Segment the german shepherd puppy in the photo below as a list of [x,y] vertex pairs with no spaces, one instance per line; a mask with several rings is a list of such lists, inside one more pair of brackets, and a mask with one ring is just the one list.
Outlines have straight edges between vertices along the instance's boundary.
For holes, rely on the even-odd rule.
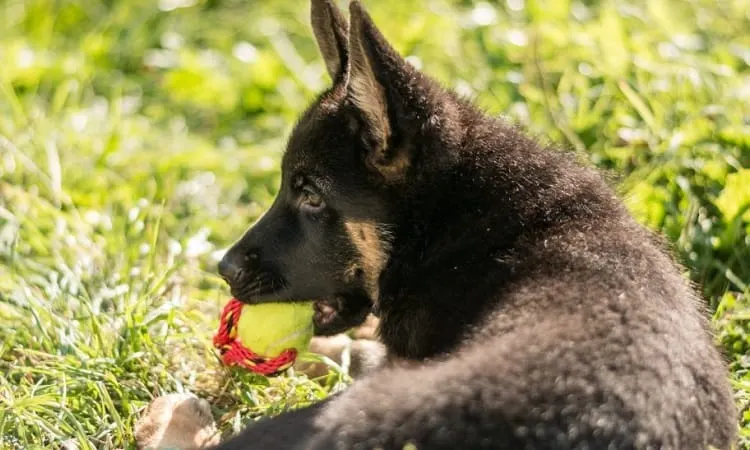
[[228,251],[219,268],[236,298],[248,303],[317,299],[316,330],[330,335],[360,324],[371,310],[379,316],[379,337],[387,349],[388,363],[339,394],[312,406],[260,421],[218,447],[222,449],[401,449],[409,443],[420,449],[682,449],[731,448],[736,434],[736,413],[725,363],[714,345],[702,303],[661,241],[634,221],[608,185],[594,171],[577,165],[571,155],[542,146],[514,127],[489,116],[408,64],[387,42],[358,0],[350,3],[348,24],[331,0],[312,0],[311,16],[314,33],[333,83],[303,114],[292,133],[283,159],[280,192],[266,214]]

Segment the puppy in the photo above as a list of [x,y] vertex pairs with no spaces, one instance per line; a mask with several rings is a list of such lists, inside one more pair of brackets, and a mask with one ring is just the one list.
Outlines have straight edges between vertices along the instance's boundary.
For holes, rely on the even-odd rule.
[[540,144],[515,127],[486,114],[407,63],[387,41],[358,0],[350,3],[348,24],[331,0],[312,0],[312,28],[333,83],[302,114],[290,136],[282,162],[280,191],[267,213],[237,241],[218,266],[236,299],[251,303],[314,299],[322,305],[335,300],[335,314],[320,314],[322,333],[359,325],[372,310],[379,318],[378,334],[391,361],[342,392],[312,406],[258,421],[217,449],[400,449],[410,445],[420,449],[679,449],[730,448],[736,437],[736,413],[726,365],[712,341],[707,315],[697,295],[659,239],[637,223],[598,173],[576,163],[573,157]]

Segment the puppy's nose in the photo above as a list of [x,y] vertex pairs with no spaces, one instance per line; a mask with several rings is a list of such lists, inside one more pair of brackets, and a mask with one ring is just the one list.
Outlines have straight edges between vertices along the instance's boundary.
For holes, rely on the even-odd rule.
[[221,277],[226,281],[230,283],[237,279],[240,269],[239,265],[231,258],[225,256],[218,264],[218,270]]
[[244,251],[230,251],[226,253],[218,265],[218,269],[219,273],[224,280],[231,284],[237,282],[242,275],[243,270],[251,272],[258,269],[259,261],[259,251],[255,249]]

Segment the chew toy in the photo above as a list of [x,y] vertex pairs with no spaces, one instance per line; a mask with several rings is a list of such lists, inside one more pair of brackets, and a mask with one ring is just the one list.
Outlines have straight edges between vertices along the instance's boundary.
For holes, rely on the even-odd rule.
[[245,304],[233,298],[225,306],[220,317],[219,327],[213,339],[213,346],[219,350],[223,363],[230,366],[239,366],[251,371],[267,376],[277,374],[291,366],[300,352],[304,352],[308,347],[313,335],[313,325],[312,318],[314,313],[312,302],[296,303],[264,303],[251,305]]

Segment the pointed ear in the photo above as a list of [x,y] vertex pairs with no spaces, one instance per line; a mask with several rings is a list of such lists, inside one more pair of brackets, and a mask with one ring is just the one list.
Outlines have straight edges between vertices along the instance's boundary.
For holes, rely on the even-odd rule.
[[332,0],[311,0],[311,22],[313,31],[328,72],[335,84],[344,77],[347,70],[348,62],[347,24],[345,19]]
[[400,111],[394,111],[394,105],[389,103],[389,98],[393,99],[392,93],[409,78],[405,72],[409,70],[407,63],[391,46],[376,27],[371,18],[358,0],[353,0],[350,4],[350,21],[349,38],[350,64],[347,85],[347,95],[356,108],[361,112],[366,126],[370,143],[368,162],[384,175],[392,176],[404,171],[409,159],[404,149],[389,149],[388,144],[394,128],[389,118]]

